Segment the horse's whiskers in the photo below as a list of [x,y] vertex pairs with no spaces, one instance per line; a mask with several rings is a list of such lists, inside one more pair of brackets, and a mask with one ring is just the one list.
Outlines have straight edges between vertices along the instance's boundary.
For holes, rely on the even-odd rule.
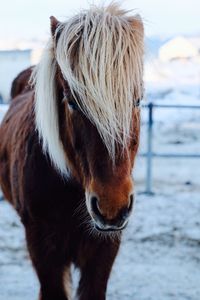
[[86,209],[85,198],[83,198],[80,202],[76,209],[75,209],[73,213],[73,217],[77,216],[78,214],[79,216],[82,215],[84,212],[85,214]]

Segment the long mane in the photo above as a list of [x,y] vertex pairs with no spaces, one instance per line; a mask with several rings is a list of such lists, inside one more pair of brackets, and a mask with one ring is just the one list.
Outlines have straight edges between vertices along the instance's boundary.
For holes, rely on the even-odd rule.
[[[83,11],[71,18],[66,22],[59,25],[55,34],[55,39],[51,38],[48,44],[41,60],[33,75],[33,80],[35,84],[35,101],[36,125],[43,143],[44,150],[48,152],[53,162],[59,171],[63,174],[67,174],[66,159],[65,154],[59,134],[59,121],[57,107],[57,101],[55,77],[58,64],[64,78],[67,82],[72,94],[83,112],[86,116],[96,127],[113,161],[115,157],[116,145],[120,144],[122,149],[126,149],[130,134],[133,110],[136,100],[142,96],[143,50],[143,29],[142,22],[139,16],[130,16],[127,11],[120,9],[115,3],[105,8],[92,7],[87,11]],[[56,48],[54,42],[58,36]]]

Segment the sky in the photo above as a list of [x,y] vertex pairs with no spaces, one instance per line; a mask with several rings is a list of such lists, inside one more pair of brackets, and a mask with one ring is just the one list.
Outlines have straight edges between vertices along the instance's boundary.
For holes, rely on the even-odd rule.
[[[24,39],[43,38],[49,35],[49,17],[52,15],[56,16],[60,21],[64,21],[68,17],[79,11],[80,8],[87,8],[90,3],[103,3],[99,0],[69,0],[0,0],[0,39],[4,40],[9,39]],[[182,34],[191,35],[200,34],[200,0],[125,0],[120,2],[123,8],[133,9],[143,17],[145,28],[146,36],[158,36],[166,38],[167,37]],[[104,0],[104,3],[108,3],[109,1]]]

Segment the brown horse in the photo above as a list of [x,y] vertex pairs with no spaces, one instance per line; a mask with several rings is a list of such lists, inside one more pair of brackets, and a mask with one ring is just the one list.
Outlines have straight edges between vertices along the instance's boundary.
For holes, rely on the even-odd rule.
[[108,278],[120,244],[121,233],[127,224],[133,204],[133,180],[131,174],[139,142],[140,112],[137,101],[142,98],[143,80],[143,25],[139,16],[131,16],[114,4],[104,8],[93,7],[87,11],[82,11],[62,24],[51,16],[51,36],[41,61],[32,74],[32,88],[26,86],[31,70],[21,73],[13,83],[12,94],[14,98],[0,128],[0,183],[5,197],[17,210],[25,227],[26,236],[29,253],[40,282],[40,300],[63,300],[70,299],[70,267],[72,263],[80,269],[81,275],[77,295],[79,300],[101,300],[105,299]]

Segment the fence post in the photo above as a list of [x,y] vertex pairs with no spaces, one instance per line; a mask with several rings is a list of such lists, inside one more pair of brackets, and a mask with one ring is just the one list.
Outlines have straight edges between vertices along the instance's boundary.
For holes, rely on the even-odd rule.
[[148,194],[152,194],[152,160],[153,156],[152,149],[152,142],[153,124],[153,104],[151,101],[148,105],[148,117],[147,136],[147,161],[146,180],[146,191],[144,191]]

